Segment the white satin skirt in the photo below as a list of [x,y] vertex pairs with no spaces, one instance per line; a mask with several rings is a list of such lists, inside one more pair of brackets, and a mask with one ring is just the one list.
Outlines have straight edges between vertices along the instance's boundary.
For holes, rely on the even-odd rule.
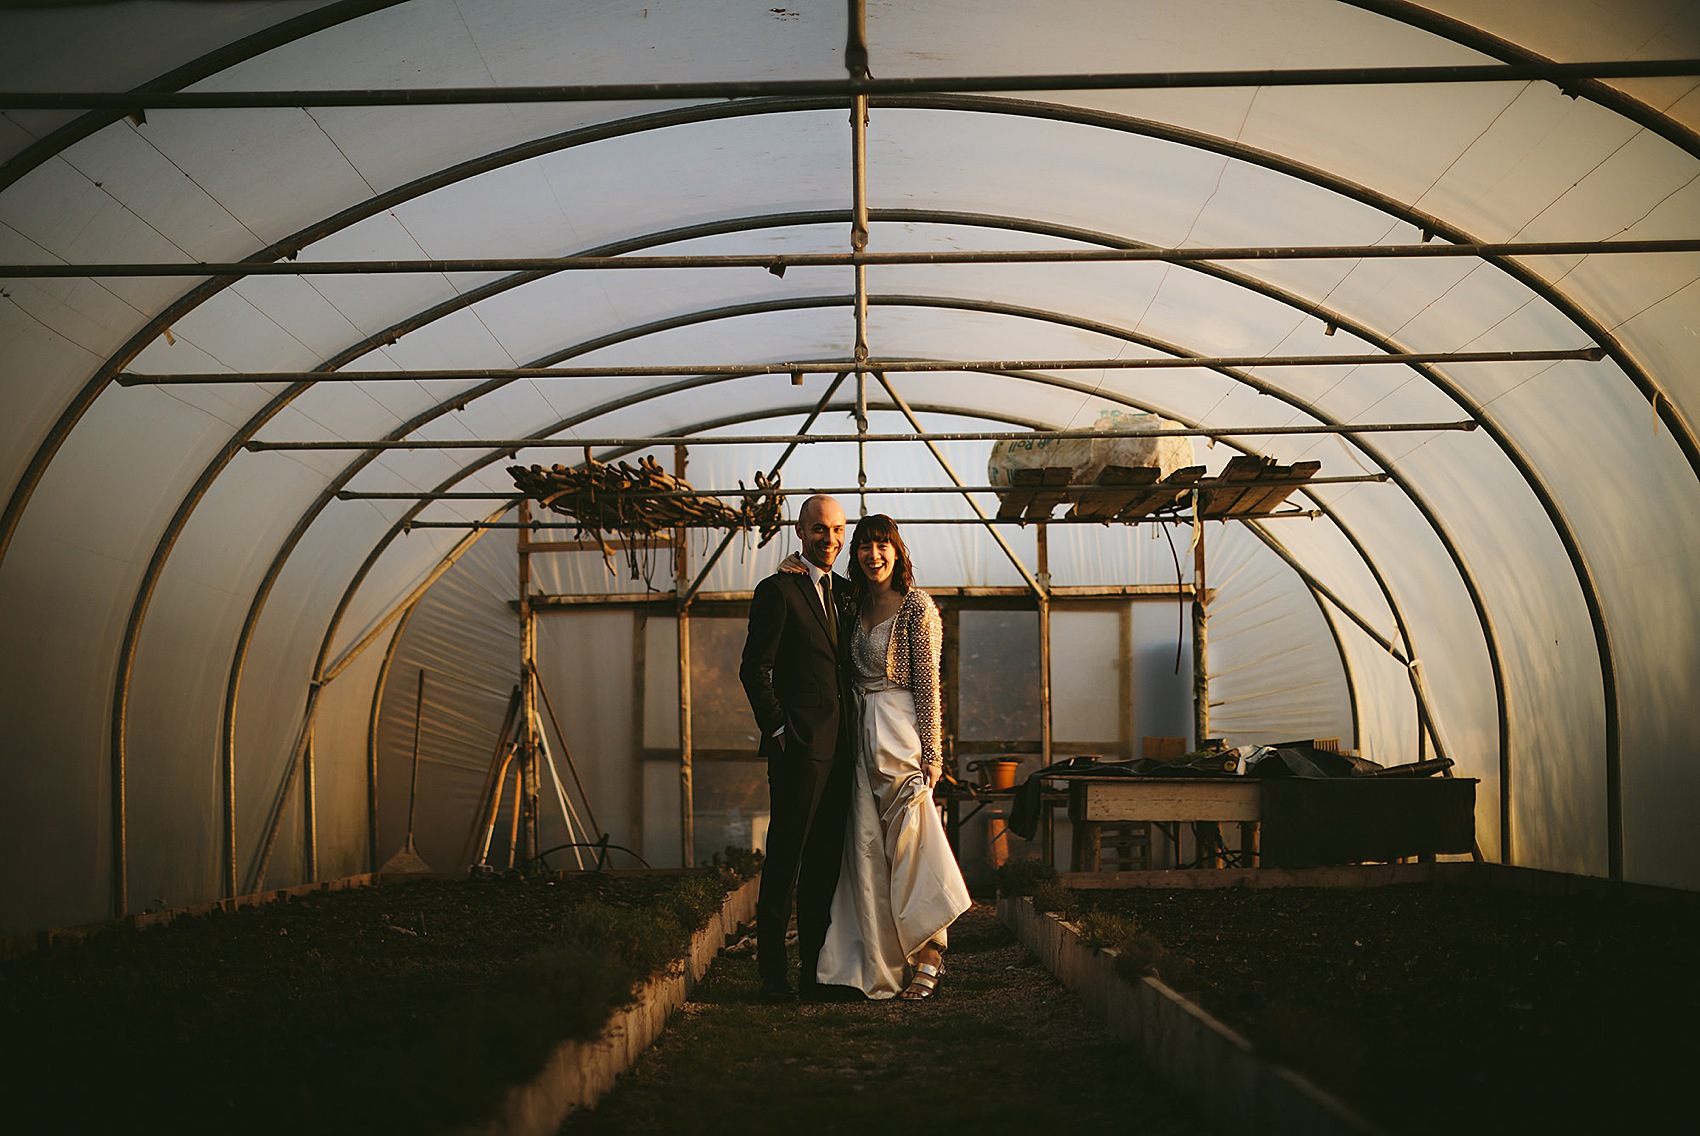
[[856,987],[872,999],[888,999],[900,993],[908,983],[917,954],[930,940],[946,946],[948,927],[972,902],[924,776],[912,694],[901,686],[858,692],[857,765],[841,871],[831,906],[831,921],[816,971],[819,983]]

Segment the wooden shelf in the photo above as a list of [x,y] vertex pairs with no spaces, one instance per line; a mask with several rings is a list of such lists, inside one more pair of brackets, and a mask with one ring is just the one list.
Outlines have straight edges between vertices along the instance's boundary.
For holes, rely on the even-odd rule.
[[999,492],[998,518],[1046,521],[1060,504],[1071,505],[1065,519],[1132,523],[1178,508],[1197,493],[1198,516],[1211,521],[1270,515],[1296,490],[1309,483],[1322,464],[1314,460],[1284,466],[1267,457],[1235,456],[1217,477],[1204,477],[1204,466],[1188,466],[1161,478],[1154,467],[1106,466],[1093,484],[1074,484],[1071,468],[1051,467],[1015,471],[1011,476],[1012,486]]

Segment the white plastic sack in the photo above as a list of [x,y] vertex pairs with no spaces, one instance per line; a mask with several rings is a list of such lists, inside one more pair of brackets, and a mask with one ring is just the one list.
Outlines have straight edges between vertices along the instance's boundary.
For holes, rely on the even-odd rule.
[[[1023,439],[994,441],[988,459],[988,485],[1003,488],[1013,484],[1012,475],[1016,470],[1064,467],[1073,469],[1072,484],[1093,484],[1106,466],[1151,467],[1160,469],[1159,480],[1194,463],[1192,438],[1167,436],[1163,437],[1111,437],[1100,439]],[[1155,414],[1111,409],[1101,411],[1091,429],[1104,431],[1153,430],[1180,426]]]

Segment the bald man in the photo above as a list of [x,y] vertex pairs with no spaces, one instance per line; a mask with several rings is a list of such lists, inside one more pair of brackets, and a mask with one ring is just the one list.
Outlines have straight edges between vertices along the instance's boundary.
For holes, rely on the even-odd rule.
[[815,967],[826,933],[843,844],[851,782],[850,746],[843,741],[843,660],[849,652],[850,581],[830,570],[845,540],[845,513],[837,499],[819,494],[804,501],[795,526],[807,572],[779,572],[761,581],[754,590],[740,674],[760,732],[760,752],[767,764],[771,816],[757,908],[757,956],[763,1000],[776,1003],[794,1000],[784,940],[795,894],[801,972],[798,984],[804,999],[815,995]]

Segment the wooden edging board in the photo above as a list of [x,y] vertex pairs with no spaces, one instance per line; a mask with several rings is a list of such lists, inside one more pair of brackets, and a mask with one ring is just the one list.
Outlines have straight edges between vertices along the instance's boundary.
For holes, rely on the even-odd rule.
[[1541,869],[1458,859],[1421,863],[1359,864],[1299,869],[1265,868],[1208,868],[1059,873],[1058,883],[1072,890],[1140,888],[1154,889],[1261,888],[1302,887],[1357,888],[1413,884],[1432,884],[1560,896],[1592,895],[1624,902],[1700,906],[1700,892]]
[[1215,1131],[1256,1136],[1290,1133],[1308,1136],[1385,1136],[1382,1130],[1291,1069],[1259,1056],[1249,1041],[1155,978],[1147,977],[1132,985],[1115,972],[1115,952],[1090,947],[1081,941],[1072,926],[1050,914],[1037,912],[1029,897],[999,897],[999,917],[1043,964],[1109,1026],[1114,1035],[1132,1043],[1140,1056],[1170,1084],[1193,1100]]
[[566,1041],[555,1048],[539,1073],[527,1083],[510,1088],[495,1115],[483,1124],[461,1130],[460,1136],[553,1136],[570,1113],[594,1106],[662,1031],[668,1018],[684,1003],[720,951],[754,920],[759,881],[756,877],[728,895],[719,912],[693,936],[687,955],[636,991],[634,1005],[615,1013],[594,1041]]

